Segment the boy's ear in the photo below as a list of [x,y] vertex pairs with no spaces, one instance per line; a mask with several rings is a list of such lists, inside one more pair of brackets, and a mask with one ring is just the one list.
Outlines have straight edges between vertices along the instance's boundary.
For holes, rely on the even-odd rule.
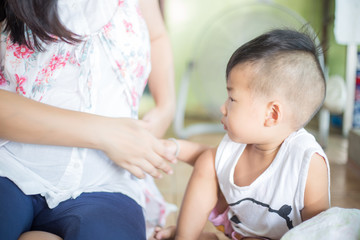
[[267,107],[265,120],[264,125],[264,126],[269,127],[275,126],[279,123],[282,118],[282,107],[280,103],[276,101],[271,101],[273,102],[269,102]]

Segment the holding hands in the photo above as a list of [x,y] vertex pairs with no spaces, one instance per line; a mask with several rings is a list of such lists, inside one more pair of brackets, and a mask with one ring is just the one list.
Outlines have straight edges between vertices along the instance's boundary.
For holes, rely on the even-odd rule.
[[140,120],[126,119],[108,119],[108,123],[101,125],[103,129],[99,135],[103,135],[100,148],[106,153],[108,157],[118,165],[126,169],[138,178],[144,178],[146,172],[147,173],[156,178],[160,178],[162,175],[159,170],[171,175],[173,171],[169,164],[176,161],[175,153],[176,151],[176,145],[170,141],[157,139],[151,132],[146,129],[146,123]]

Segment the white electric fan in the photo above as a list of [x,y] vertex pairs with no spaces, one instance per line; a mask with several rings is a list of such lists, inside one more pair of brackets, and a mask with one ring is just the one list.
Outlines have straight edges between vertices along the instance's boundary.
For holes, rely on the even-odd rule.
[[[179,89],[177,107],[174,123],[174,131],[178,138],[189,138],[190,136],[207,133],[214,133],[224,131],[220,123],[221,114],[220,107],[227,98],[225,75],[226,64],[232,53],[241,45],[259,35],[275,28],[288,28],[300,30],[303,29],[311,34],[316,35],[310,25],[300,16],[295,12],[285,7],[270,1],[247,1],[229,7],[214,17],[200,34],[198,40],[194,44],[193,56],[186,69],[182,77]],[[184,124],[189,89],[193,90],[196,95],[196,100],[204,113],[211,120],[193,124]],[[323,65],[323,55],[320,60]]]

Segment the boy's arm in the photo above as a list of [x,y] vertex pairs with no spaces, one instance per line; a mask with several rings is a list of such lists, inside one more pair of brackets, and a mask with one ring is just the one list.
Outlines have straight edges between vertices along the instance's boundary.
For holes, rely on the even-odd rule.
[[179,240],[183,239],[185,240],[198,239],[205,225],[210,213],[215,206],[217,202],[218,190],[218,186],[214,163],[215,161],[215,157],[216,149],[209,149],[200,156],[195,163],[194,169],[187,188],[180,211],[175,239]]
[[163,141],[164,145],[168,147],[168,149],[170,149],[172,155],[174,155],[176,151],[179,151],[179,156],[178,154],[177,159],[188,164],[192,166],[194,166],[194,165],[196,161],[203,152],[211,148],[210,146],[203,144],[180,139],[174,140],[173,138],[172,140],[168,139],[163,139]]
[[[177,140],[179,144],[180,149],[179,156],[177,157],[179,160],[191,165],[192,166],[194,166],[197,160],[202,153],[211,148],[211,147],[200,143],[183,140]],[[214,158],[215,160],[215,155]]]
[[304,203],[304,207],[301,213],[303,221],[307,220],[323,211],[328,209],[330,206],[329,200],[328,179],[328,172],[327,165],[323,157],[317,154],[314,154],[311,160],[307,180],[305,190]]

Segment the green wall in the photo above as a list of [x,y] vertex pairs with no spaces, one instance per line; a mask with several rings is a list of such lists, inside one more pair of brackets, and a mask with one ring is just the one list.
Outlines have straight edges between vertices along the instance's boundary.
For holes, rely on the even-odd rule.
[[[225,12],[234,8],[255,2],[272,2],[278,4],[287,8],[301,16],[309,23],[322,41],[323,0],[278,0],[274,1],[264,0],[260,1],[240,0],[165,0],[165,18],[167,25],[173,48],[177,86],[187,64],[191,58],[196,44],[204,31],[208,26],[209,22],[213,21],[221,12]],[[345,70],[346,48],[335,43],[334,36],[333,25],[334,15],[334,10],[335,0],[330,0],[330,7],[329,11],[330,19],[328,29],[329,48],[326,53],[327,65],[329,75],[338,74],[345,78]],[[190,99],[194,98],[190,92]]]
[[[328,10],[329,18],[327,19],[328,25],[328,47],[325,51],[324,55],[326,56],[326,59],[329,76],[336,74],[341,76],[345,79],[346,50],[346,46],[337,44],[335,40],[334,31],[334,22],[335,0],[329,0],[329,12]],[[319,34],[319,38],[323,41],[322,28],[324,0],[278,0],[274,1],[285,6],[297,12],[301,15],[311,24],[315,31]]]

